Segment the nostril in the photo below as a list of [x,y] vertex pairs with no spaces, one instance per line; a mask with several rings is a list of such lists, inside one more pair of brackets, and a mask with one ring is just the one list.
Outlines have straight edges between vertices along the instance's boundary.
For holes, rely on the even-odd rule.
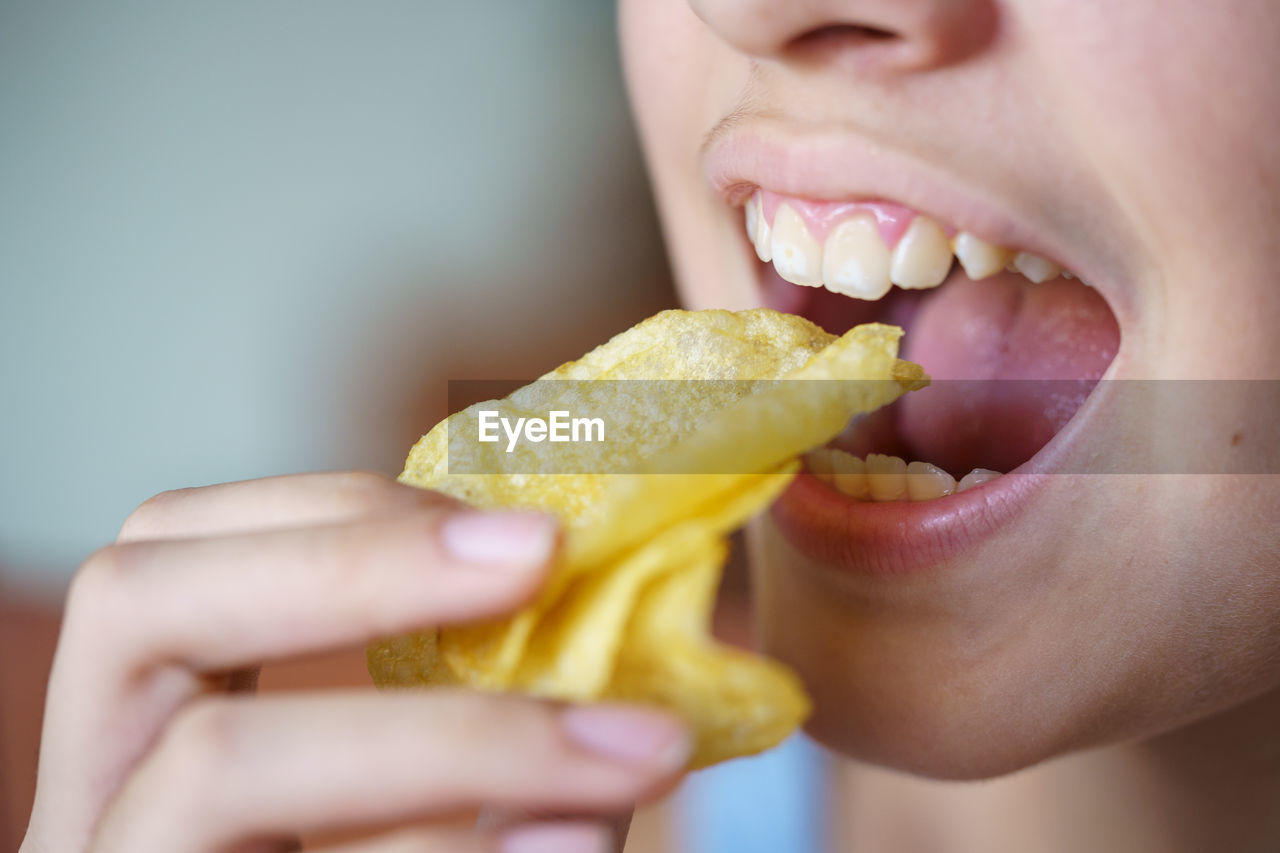
[[800,52],[805,52],[838,46],[850,47],[861,43],[884,42],[899,38],[898,34],[892,31],[864,25],[850,24],[839,24],[826,26],[809,31],[792,40],[790,47]]
[[692,10],[729,48],[768,65],[795,63],[810,70],[822,69],[862,77],[923,71],[959,63],[990,43],[996,33],[1000,0],[780,0],[685,0]]
[[[827,19],[821,26],[815,18],[801,19],[810,26],[796,25],[791,31],[797,34],[784,42],[784,54],[778,57],[807,65],[846,66],[861,73],[872,71],[917,71],[960,62],[989,43],[996,35],[998,18],[993,0],[950,0],[946,3],[893,3],[883,0],[875,5],[877,14],[856,17],[852,20]],[[843,0],[846,15],[855,4],[850,0]]]

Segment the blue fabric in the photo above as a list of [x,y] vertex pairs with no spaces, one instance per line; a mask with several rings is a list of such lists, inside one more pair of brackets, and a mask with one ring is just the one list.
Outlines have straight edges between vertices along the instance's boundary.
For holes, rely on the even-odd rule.
[[798,734],[773,750],[758,756],[739,759],[693,774],[682,789],[678,802],[679,830],[686,853],[820,853],[824,848],[824,813],[825,793],[821,751],[809,741]]

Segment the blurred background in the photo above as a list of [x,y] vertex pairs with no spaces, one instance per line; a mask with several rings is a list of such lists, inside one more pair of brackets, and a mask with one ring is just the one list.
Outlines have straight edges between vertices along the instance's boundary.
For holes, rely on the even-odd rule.
[[[195,3],[68,0],[0,0],[0,609],[0,849],[16,847],[29,811],[42,697],[65,585],[81,559],[114,536],[131,508],[161,490],[290,472],[355,467],[396,474],[411,443],[443,414],[448,379],[533,377],[674,302],[618,69],[612,3],[581,0]],[[629,850],[814,850],[817,752],[798,742],[772,755],[698,775],[670,802],[638,818]],[[263,689],[368,682],[357,652],[267,670]]]

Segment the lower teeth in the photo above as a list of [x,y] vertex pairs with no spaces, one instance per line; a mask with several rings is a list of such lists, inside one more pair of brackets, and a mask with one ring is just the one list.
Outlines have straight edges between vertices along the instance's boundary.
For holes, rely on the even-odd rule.
[[860,500],[878,502],[931,500],[967,490],[1000,476],[1000,472],[976,467],[957,482],[949,473],[930,463],[915,461],[908,464],[900,457],[869,453],[865,460],[839,449],[818,448],[805,455],[806,468],[818,479],[845,495]]

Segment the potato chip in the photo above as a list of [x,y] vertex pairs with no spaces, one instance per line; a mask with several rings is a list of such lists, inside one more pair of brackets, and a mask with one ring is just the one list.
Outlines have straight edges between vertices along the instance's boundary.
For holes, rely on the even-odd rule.
[[[386,640],[369,647],[368,666],[379,687],[455,684],[569,700],[615,699],[660,705],[681,714],[695,733],[694,767],[766,749],[787,736],[808,714],[810,704],[794,674],[776,662],[717,644],[709,638],[708,623],[730,532],[775,499],[799,468],[797,456],[837,435],[852,416],[873,410],[928,382],[919,366],[895,358],[901,329],[878,324],[860,326],[838,338],[795,316],[758,308],[750,311],[665,311],[501,400],[477,404],[442,421],[411,450],[401,482],[443,492],[480,507],[524,507],[554,513],[565,527],[563,546],[547,582],[534,603],[509,618]],[[483,443],[476,438],[494,412],[510,421],[569,410],[602,414],[608,441]]]

